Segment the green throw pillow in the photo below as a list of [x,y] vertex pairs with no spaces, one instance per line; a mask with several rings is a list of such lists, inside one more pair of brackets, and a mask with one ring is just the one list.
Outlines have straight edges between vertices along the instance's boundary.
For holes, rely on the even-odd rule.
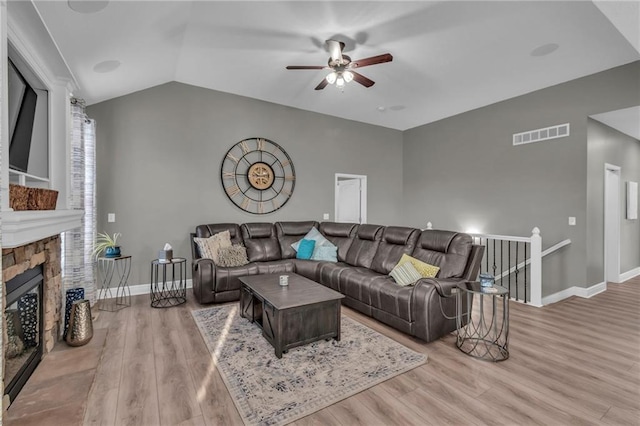
[[410,262],[422,277],[427,278],[435,278],[440,268],[436,266],[428,264],[406,254],[403,255],[396,266],[400,266],[405,263]]

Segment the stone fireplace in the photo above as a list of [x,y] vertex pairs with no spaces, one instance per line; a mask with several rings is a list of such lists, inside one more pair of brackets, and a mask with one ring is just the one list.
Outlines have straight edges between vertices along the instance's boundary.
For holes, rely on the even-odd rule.
[[[7,321],[3,321],[3,347],[0,353],[0,364],[3,374],[1,375],[4,392],[9,387],[11,379],[6,376],[17,368],[13,365],[8,366],[14,370],[7,372],[7,349],[12,357],[11,363],[18,357],[27,358],[28,349],[34,347],[32,335],[33,328],[32,319],[36,310],[30,306],[37,302],[38,306],[36,316],[39,347],[37,355],[29,354],[38,361],[53,349],[61,335],[64,319],[62,302],[61,237],[62,232],[80,227],[83,211],[76,210],[26,211],[2,211],[1,235],[2,247],[2,309],[5,320],[10,317],[12,347],[8,348],[8,340]],[[41,288],[26,289],[29,294],[25,297],[13,295],[14,288],[7,289],[8,281],[21,276],[26,276],[27,281],[39,280],[41,276]],[[11,402],[9,395],[3,392],[3,407],[5,411]],[[10,294],[9,306],[7,306],[7,290]],[[31,319],[25,319],[24,315],[28,315]],[[23,327],[25,321],[30,325]],[[23,300],[14,301],[16,297]]]
[[[24,311],[20,312],[22,316],[22,322],[19,318],[15,303],[7,306],[7,292],[12,290],[3,285],[3,310],[5,317],[12,321],[5,320],[3,329],[4,337],[4,383],[6,392],[16,372],[22,366],[13,364],[22,358],[26,358],[31,348],[37,348],[36,344],[42,346],[36,349],[44,355],[51,351],[56,343],[62,327],[61,318],[62,288],[60,254],[60,236],[49,237],[21,246],[2,250],[3,281],[8,283],[15,278],[35,276],[41,269],[42,288],[35,290],[20,298],[21,304],[26,296],[30,296],[33,301],[42,306],[40,313],[32,312],[34,318],[27,320],[38,333],[39,342],[35,341],[35,337],[26,338],[27,342],[24,342]],[[14,389],[10,396],[14,398],[19,390]],[[35,368],[34,364],[32,368],[26,369],[28,375]],[[20,328],[19,338],[14,328]],[[7,330],[7,324],[11,325],[12,330]],[[33,324],[36,319],[40,320],[39,324]],[[24,384],[26,377],[19,381]],[[29,343],[30,339],[34,341]]]

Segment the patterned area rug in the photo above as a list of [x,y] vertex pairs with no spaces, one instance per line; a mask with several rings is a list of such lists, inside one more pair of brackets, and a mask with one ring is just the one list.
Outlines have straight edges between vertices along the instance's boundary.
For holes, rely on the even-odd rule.
[[279,425],[288,423],[310,414],[427,362],[427,356],[416,352],[343,315],[341,322],[341,341],[321,341],[292,349],[280,359],[276,358],[273,347],[266,341],[257,325],[239,316],[239,305],[227,305],[192,311],[193,316],[240,414],[246,425]]

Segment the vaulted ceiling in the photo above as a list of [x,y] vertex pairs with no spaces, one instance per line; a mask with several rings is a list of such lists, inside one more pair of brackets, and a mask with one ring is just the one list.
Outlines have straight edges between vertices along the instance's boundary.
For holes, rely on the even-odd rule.
[[[36,1],[32,2],[79,88],[76,94],[92,104],[171,81],[176,81],[349,119],[403,130],[640,59],[640,40],[634,28],[640,28],[640,9],[637,2],[628,2],[554,1],[343,2],[271,1],[70,1]],[[391,52],[394,61],[358,70],[377,83],[368,89],[352,81],[341,91],[332,85],[318,92],[313,89],[329,71],[286,71],[286,65],[326,65],[329,56],[323,41],[330,38],[345,41],[345,53],[355,59]]]

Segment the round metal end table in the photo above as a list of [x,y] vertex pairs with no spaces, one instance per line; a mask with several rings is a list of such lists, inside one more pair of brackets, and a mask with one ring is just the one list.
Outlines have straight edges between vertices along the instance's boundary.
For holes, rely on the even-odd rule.
[[186,258],[174,258],[170,260],[162,260],[156,259],[151,262],[151,306],[155,308],[162,308],[176,306],[186,302]]
[[456,315],[457,335],[456,346],[463,352],[474,357],[495,362],[508,359],[509,355],[508,343],[509,331],[509,290],[502,286],[482,287],[479,282],[466,282],[458,285],[456,301]]
[[[100,287],[98,290],[98,301],[97,305],[99,310],[110,311],[115,311],[127,307],[131,305],[131,295],[128,283],[129,276],[131,271],[131,266],[132,256],[119,256],[117,257],[101,257],[97,258],[98,272],[100,279]],[[117,282],[116,289],[112,288],[112,282],[114,275]]]

